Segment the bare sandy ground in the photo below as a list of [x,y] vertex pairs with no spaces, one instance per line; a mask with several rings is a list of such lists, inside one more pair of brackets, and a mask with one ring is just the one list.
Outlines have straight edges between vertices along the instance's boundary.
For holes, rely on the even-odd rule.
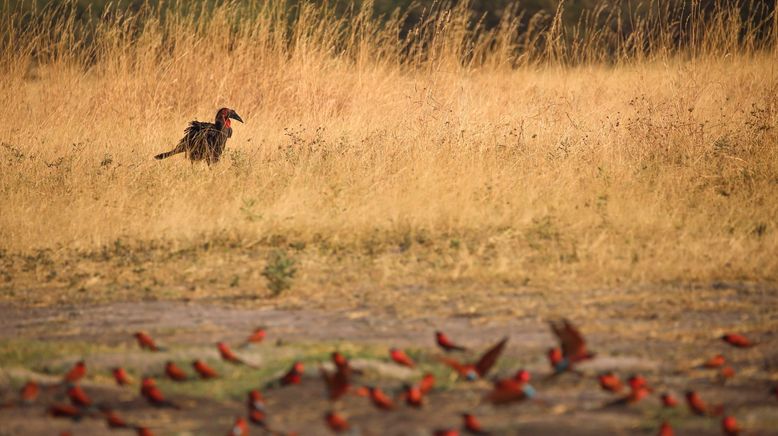
[[[551,381],[541,380],[548,371],[543,352],[555,342],[542,317],[488,320],[479,318],[427,316],[400,318],[367,309],[343,310],[282,310],[274,308],[246,308],[218,303],[154,301],[70,306],[25,307],[12,304],[0,305],[0,339],[3,349],[0,377],[4,400],[13,399],[17,387],[28,378],[52,381],[74,361],[84,357],[91,371],[84,386],[97,402],[108,403],[128,419],[151,426],[157,434],[225,434],[237,414],[245,413],[242,394],[276,376],[296,358],[307,362],[307,374],[300,386],[265,390],[272,427],[302,434],[327,434],[321,415],[332,406],[326,401],[314,362],[326,360],[329,351],[338,349],[351,356],[356,366],[366,370],[358,384],[376,384],[393,393],[398,392],[403,382],[417,380],[423,370],[434,370],[440,382],[422,411],[403,407],[391,412],[379,412],[363,398],[352,396],[336,405],[363,434],[430,434],[434,428],[459,426],[458,412],[473,411],[494,434],[653,434],[662,419],[671,422],[679,434],[719,434],[719,419],[694,417],[684,408],[662,409],[657,395],[668,390],[681,399],[686,389],[697,389],[710,404],[724,404],[727,413],[735,415],[748,434],[778,434],[778,399],[768,393],[778,378],[778,339],[772,330],[755,330],[752,323],[744,322],[748,334],[761,343],[751,350],[734,350],[717,340],[720,328],[755,315],[760,326],[776,322],[774,306],[760,313],[690,311],[674,321],[662,314],[640,318],[625,310],[624,317],[597,319],[582,312],[575,319],[599,356],[582,367],[585,377],[568,374]],[[470,384],[456,381],[436,361],[433,332],[440,328],[477,351],[507,334],[510,343],[494,374],[508,376],[520,367],[530,369],[544,403],[525,403],[497,408],[481,401],[490,386],[485,382]],[[137,387],[119,389],[110,382],[109,367],[122,364],[134,374],[160,375],[164,360],[188,361],[196,356],[205,358],[225,374],[224,380],[191,383],[185,388],[162,384],[183,407],[180,411],[153,411],[137,396]],[[104,421],[88,418],[76,423],[44,417],[45,405],[64,398],[61,391],[48,389],[34,406],[0,410],[1,434],[52,434],[59,430],[71,430],[75,434],[106,434]],[[623,379],[634,372],[646,375],[657,394],[632,407],[602,408],[617,397],[599,390],[595,375],[603,370],[615,370]],[[220,365],[213,345],[217,340],[237,344],[257,325],[268,326],[268,340],[240,354],[261,367],[255,372]],[[724,385],[716,379],[715,371],[695,369],[701,360],[721,351],[739,373]],[[422,371],[405,370],[389,363],[385,350],[392,346],[406,347],[421,363]],[[141,352],[130,337],[136,330],[147,330],[170,350],[160,353]],[[27,342],[44,351],[29,358],[35,362],[28,368],[13,356]],[[59,344],[67,350],[75,343],[81,344],[74,355],[56,350]],[[742,292],[756,299],[765,292]]]

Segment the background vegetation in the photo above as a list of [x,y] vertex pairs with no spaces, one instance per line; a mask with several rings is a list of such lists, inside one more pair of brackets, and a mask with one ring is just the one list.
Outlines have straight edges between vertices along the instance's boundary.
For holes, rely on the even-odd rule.
[[[102,292],[149,292],[195,282],[213,292],[254,292],[265,285],[260,271],[272,251],[283,249],[297,265],[296,290],[283,298],[326,296],[321,290],[432,285],[556,286],[569,288],[720,281],[775,281],[778,268],[778,198],[776,17],[767,3],[656,3],[638,7],[629,2],[575,3],[576,7],[540,1],[509,8],[497,1],[482,21],[485,2],[423,5],[392,12],[385,1],[352,6],[272,2],[217,2],[203,7],[184,2],[85,9],[82,3],[40,8],[6,2],[0,20],[3,35],[0,51],[0,241],[4,298],[18,299],[43,286],[76,291],[94,287]],[[236,126],[224,162],[210,168],[176,158],[158,162],[152,156],[173,146],[190,119],[211,119],[220,106],[234,107],[247,123]]]

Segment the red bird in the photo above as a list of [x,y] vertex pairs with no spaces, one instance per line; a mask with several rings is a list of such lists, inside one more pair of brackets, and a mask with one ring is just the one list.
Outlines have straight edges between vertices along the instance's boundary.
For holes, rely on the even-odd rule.
[[325,414],[324,418],[327,425],[329,429],[335,433],[339,433],[349,430],[350,426],[346,419],[342,416],[338,414],[334,411],[330,411]]
[[702,367],[709,369],[713,369],[718,368],[724,365],[726,361],[723,355],[717,354],[709,359],[703,363]]
[[647,386],[645,379],[638,375],[634,375],[628,379],[628,383],[630,386],[630,392],[626,395],[605,405],[605,407],[622,406],[626,406],[635,404],[643,400],[652,392],[651,388]]
[[462,413],[463,423],[463,428],[470,434],[483,435],[487,434],[482,428],[481,424],[475,416],[469,413]]
[[661,396],[661,400],[665,408],[673,408],[677,406],[678,405],[678,401],[675,397],[668,393],[663,393]]
[[38,398],[40,391],[39,387],[37,383],[33,381],[27,381],[24,385],[20,390],[19,394],[21,403],[24,404],[30,404],[34,402]]
[[261,343],[265,339],[266,335],[265,329],[262,327],[258,327],[260,328],[255,329],[253,333],[244,341],[242,347],[246,347],[252,344],[256,344]]
[[214,369],[210,367],[204,362],[198,359],[192,362],[192,366],[202,379],[209,379],[218,378],[218,373]]
[[457,351],[464,351],[467,349],[462,346],[454,344],[444,333],[440,331],[435,331],[436,340],[437,344],[446,352]]
[[252,410],[265,411],[265,402],[264,398],[261,393],[257,390],[251,390],[248,395],[247,402],[247,406],[250,411]]
[[722,431],[725,435],[730,436],[738,436],[741,430],[740,429],[735,418],[732,416],[725,416],[721,422],[722,427]]
[[648,384],[646,379],[642,375],[638,374],[633,374],[635,375],[630,376],[627,381],[629,386],[632,390],[636,390],[644,388],[650,393],[654,391]]
[[532,399],[536,394],[535,388],[525,381],[513,378],[495,381],[493,390],[486,395],[485,399],[493,404],[497,405],[508,404],[514,402],[519,402],[528,399]]
[[408,406],[416,408],[419,408],[423,406],[423,393],[418,385],[407,385],[407,383],[404,387],[404,391],[403,396],[405,397],[405,401]]
[[181,382],[188,380],[187,374],[178,366],[172,361],[167,361],[165,365],[165,373],[170,379],[174,381]]
[[433,435],[436,436],[459,436],[460,434],[458,430],[456,429],[437,429],[433,431]]
[[289,370],[280,380],[281,386],[286,386],[300,383],[302,379],[304,372],[304,366],[302,362],[296,361]]
[[77,361],[74,365],[64,376],[64,381],[68,383],[74,383],[82,379],[86,375],[87,369],[84,361]]
[[141,387],[141,395],[152,405],[158,407],[168,407],[179,408],[178,406],[168,400],[165,399],[163,394],[156,385],[154,379],[147,377],[143,379]]
[[394,407],[394,405],[390,398],[378,388],[374,387],[369,387],[370,398],[374,406],[380,409],[385,410],[392,410]]
[[86,408],[92,406],[92,400],[80,386],[75,385],[68,388],[67,395],[71,401],[75,406],[82,407]]
[[227,344],[222,342],[218,342],[217,347],[222,359],[228,362],[233,364],[244,365],[252,367],[254,366],[250,365],[243,360],[237,357]]
[[141,427],[139,426],[135,428],[137,436],[154,436],[153,432],[149,429],[145,427]]
[[340,398],[348,392],[350,388],[350,381],[348,365],[343,365],[341,366],[337,366],[335,371],[331,373],[322,367],[319,368],[320,374],[324,382],[328,392],[329,399],[334,401]]
[[248,425],[247,421],[242,417],[237,417],[233,426],[231,430],[227,434],[227,436],[248,436],[249,432]]
[[267,428],[266,415],[264,410],[258,410],[254,409],[249,411],[249,419],[251,422],[253,424],[260,427]]
[[561,349],[557,347],[553,347],[548,349],[547,353],[547,357],[550,365],[552,369],[555,373],[559,373],[564,372],[567,368],[566,361],[563,365],[564,358]]
[[587,350],[585,341],[579,330],[567,320],[564,319],[560,322],[550,322],[549,324],[553,332],[557,338],[561,348],[563,359],[554,364],[555,373],[559,373],[572,370],[574,365],[579,362],[591,359],[596,355]]
[[665,422],[662,422],[659,429],[658,436],[673,436],[674,434],[673,430],[669,423]]
[[721,335],[721,339],[725,342],[735,347],[740,348],[748,348],[757,345],[749,340],[749,339],[742,335],[734,333],[729,333],[722,336]]
[[734,369],[730,366],[726,366],[720,369],[718,376],[720,381],[723,383],[727,380],[728,380],[734,377],[736,373]]
[[117,367],[112,369],[112,373],[117,385],[122,386],[128,385],[132,383],[131,379],[125,370],[121,367]]
[[141,349],[145,349],[151,351],[157,352],[158,351],[162,351],[163,349],[157,346],[151,336],[145,332],[141,331],[134,333],[134,337],[136,338],[137,342]]
[[405,366],[409,368],[413,368],[416,366],[412,359],[402,350],[395,348],[390,348],[390,356],[392,360],[400,365]]
[[122,418],[115,412],[109,409],[107,409],[102,412],[106,418],[106,422],[109,428],[127,428],[132,427],[127,424],[125,420]]
[[425,373],[422,379],[419,383],[419,387],[423,395],[425,395],[434,388],[435,384],[435,379],[434,375],[430,373]]
[[445,357],[440,357],[441,361],[453,369],[465,380],[472,381],[485,377],[490,370],[494,365],[507,344],[508,338],[506,337],[500,341],[485,352],[477,362],[463,364],[453,359]]
[[602,389],[613,393],[617,393],[623,389],[623,385],[621,381],[616,374],[611,372],[607,372],[599,375],[598,377],[599,383]]
[[687,404],[691,412],[701,416],[708,414],[707,406],[696,391],[686,391],[686,398]]
[[53,404],[48,410],[48,414],[53,417],[57,417],[70,418],[76,420],[80,419],[83,415],[81,410],[77,407],[73,405],[69,404]]

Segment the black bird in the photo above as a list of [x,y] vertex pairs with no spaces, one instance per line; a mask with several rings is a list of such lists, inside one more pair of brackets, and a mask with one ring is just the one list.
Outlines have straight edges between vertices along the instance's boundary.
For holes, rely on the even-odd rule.
[[214,123],[192,121],[187,128],[184,136],[173,150],[156,155],[155,159],[160,160],[182,152],[186,153],[187,158],[193,161],[205,160],[209,165],[219,161],[224,151],[227,139],[232,136],[231,119],[243,122],[241,118],[234,110],[227,108],[222,108],[217,111]]

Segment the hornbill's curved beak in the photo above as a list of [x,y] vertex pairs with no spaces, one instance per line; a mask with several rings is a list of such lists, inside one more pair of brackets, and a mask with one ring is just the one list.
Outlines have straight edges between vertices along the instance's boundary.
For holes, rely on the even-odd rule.
[[228,118],[231,118],[240,122],[243,123],[243,121],[239,115],[233,110],[231,110],[228,116]]

